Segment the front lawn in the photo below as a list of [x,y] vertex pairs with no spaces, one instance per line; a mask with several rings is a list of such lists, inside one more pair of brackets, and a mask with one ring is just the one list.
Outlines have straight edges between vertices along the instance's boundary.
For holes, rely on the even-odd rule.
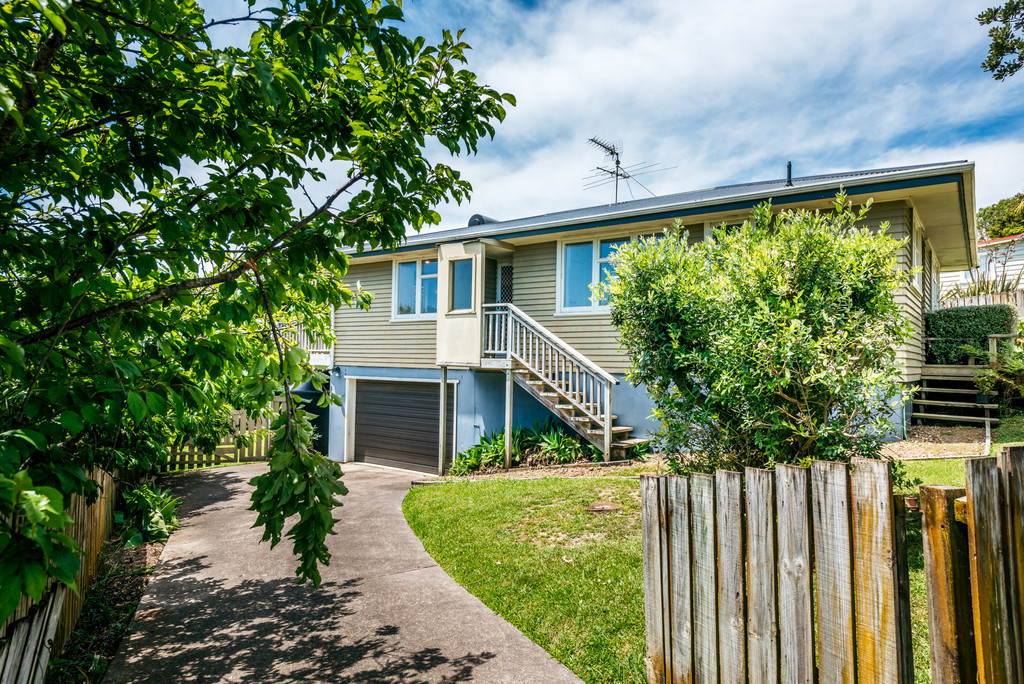
[[[639,500],[638,480],[598,477],[519,480],[505,478],[445,484],[411,490],[404,503],[405,516],[427,550],[452,577],[587,682],[646,682]],[[907,529],[913,637],[916,682],[930,682],[927,612],[920,514],[909,514]],[[922,478],[925,484],[963,486],[964,472],[963,459],[906,462],[909,476]],[[583,508],[599,500],[622,505],[620,512],[598,514],[588,513]]]
[[1000,418],[1000,424],[992,430],[992,446],[991,455],[997,455],[1005,446],[1018,445],[1024,445],[1024,414],[1011,416],[1006,418]]
[[[458,582],[587,682],[646,682],[643,594],[638,480],[603,478],[585,479],[552,478],[529,480],[501,479],[430,486],[411,490],[404,503],[405,516],[431,556]],[[599,500],[621,505],[620,511],[594,514],[583,509]]]

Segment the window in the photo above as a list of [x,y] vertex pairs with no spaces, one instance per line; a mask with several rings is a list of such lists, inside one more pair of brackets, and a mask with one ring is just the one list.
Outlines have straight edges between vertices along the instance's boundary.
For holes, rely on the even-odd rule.
[[607,301],[592,301],[591,285],[599,281],[606,282],[612,277],[614,270],[612,258],[619,247],[629,242],[629,238],[615,238],[561,243],[559,258],[560,271],[558,285],[557,312],[574,313],[600,312],[606,310]]
[[449,282],[450,294],[450,311],[463,311],[472,310],[473,306],[473,259],[459,259],[450,262]]
[[923,238],[921,229],[914,224],[911,243],[912,268],[916,271],[913,277],[913,283],[920,293],[923,288]]
[[437,260],[431,259],[406,262],[396,264],[394,280],[395,288],[393,315],[397,317],[433,317],[437,310]]

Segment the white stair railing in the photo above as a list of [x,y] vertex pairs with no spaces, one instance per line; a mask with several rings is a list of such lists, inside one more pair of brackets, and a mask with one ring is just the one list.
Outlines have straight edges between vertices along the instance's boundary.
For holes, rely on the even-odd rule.
[[612,386],[619,383],[617,379],[512,304],[484,304],[483,353],[484,358],[502,358],[517,362],[557,394],[559,400],[574,407],[603,432],[603,450],[606,455],[611,452],[612,430]]

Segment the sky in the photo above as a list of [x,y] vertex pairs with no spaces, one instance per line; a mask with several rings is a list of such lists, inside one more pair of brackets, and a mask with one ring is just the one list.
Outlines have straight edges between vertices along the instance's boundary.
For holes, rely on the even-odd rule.
[[[1024,189],[1024,71],[1000,83],[980,68],[988,46],[987,30],[973,18],[994,0],[849,0],[841,3],[816,0],[741,1],[735,0],[423,0],[407,1],[401,31],[439,41],[442,29],[466,28],[463,39],[473,47],[468,66],[482,82],[518,98],[494,139],[481,145],[477,155],[450,159],[438,148],[430,150],[437,161],[447,161],[474,185],[471,202],[439,207],[443,228],[461,227],[476,213],[502,220],[613,202],[612,185],[585,190],[586,178],[608,159],[587,140],[594,136],[620,145],[623,165],[658,164],[662,171],[637,177],[639,183],[619,184],[619,200],[783,177],[791,160],[794,176],[966,159],[976,163],[976,195],[979,208]],[[341,177],[341,169],[327,169],[329,181]]]

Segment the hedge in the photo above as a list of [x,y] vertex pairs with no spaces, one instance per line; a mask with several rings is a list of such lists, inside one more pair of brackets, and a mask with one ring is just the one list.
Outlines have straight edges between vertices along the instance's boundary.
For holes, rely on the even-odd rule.
[[994,305],[956,307],[929,312],[925,314],[925,336],[931,338],[942,338],[941,341],[933,341],[927,344],[927,363],[945,364],[966,364],[968,355],[963,349],[965,345],[984,350],[988,349],[987,335],[1017,333],[1018,317],[1015,308],[1005,304]]

